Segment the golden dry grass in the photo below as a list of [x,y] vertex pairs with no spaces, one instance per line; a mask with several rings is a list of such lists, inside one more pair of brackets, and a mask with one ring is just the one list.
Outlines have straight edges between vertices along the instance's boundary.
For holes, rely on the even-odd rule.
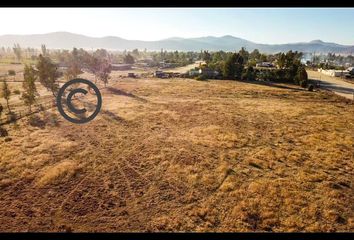
[[153,79],[121,79],[103,91],[103,108],[96,120],[84,125],[74,125],[58,117],[59,125],[48,124],[42,128],[28,126],[25,120],[21,120],[16,128],[7,126],[12,142],[0,141],[0,231],[121,231],[354,231],[354,225],[354,160],[354,105],[338,97],[325,92],[314,92],[229,81],[200,81],[176,79],[161,80]]

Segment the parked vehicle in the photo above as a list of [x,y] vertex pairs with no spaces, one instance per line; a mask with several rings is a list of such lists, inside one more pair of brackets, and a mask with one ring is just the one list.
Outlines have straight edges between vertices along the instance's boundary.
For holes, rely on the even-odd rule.
[[347,69],[348,73],[345,74],[345,77],[348,78],[354,78],[354,67],[349,68]]

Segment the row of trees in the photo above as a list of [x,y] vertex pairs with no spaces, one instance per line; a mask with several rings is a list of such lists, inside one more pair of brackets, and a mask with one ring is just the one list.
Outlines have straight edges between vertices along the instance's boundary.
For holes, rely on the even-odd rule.
[[[35,65],[26,64],[24,68],[23,81],[22,85],[23,89],[21,97],[25,105],[29,107],[29,111],[32,111],[32,107],[36,102],[36,100],[39,95],[36,86],[37,81],[51,93],[55,98],[59,89],[59,79],[63,77],[68,80],[76,78],[82,73],[84,69],[95,75],[95,82],[102,81],[106,87],[106,85],[110,77],[111,67],[107,51],[102,49],[96,51],[92,54],[90,54],[84,50],[74,48],[63,62],[66,66],[64,71],[61,71],[57,64],[52,61],[50,57],[40,54]],[[6,100],[8,112],[11,113],[11,110],[9,102],[12,93],[6,80],[4,80],[0,90],[0,96]],[[42,46],[42,53],[46,54],[47,52],[45,46]],[[1,105],[1,112],[3,112],[4,107]]]
[[[258,49],[253,50],[250,54],[245,48],[241,48],[241,49],[238,53],[242,58],[244,63],[249,66],[256,66],[256,63],[261,62],[270,61],[270,62],[274,61],[275,56],[271,55],[268,55],[260,53]],[[200,54],[202,60],[209,64],[209,63],[213,64],[225,61],[234,53],[230,52],[220,51],[215,52],[203,51]]]
[[[181,52],[177,51],[169,52],[165,50],[161,49],[161,51],[148,51],[146,50],[140,51],[137,49],[133,49],[135,50],[129,51],[125,50],[121,52],[108,52],[104,50],[107,58],[111,63],[125,63],[132,64],[140,60],[144,60],[149,59],[151,66],[157,66],[161,62],[169,63],[173,64],[177,66],[184,66],[192,63],[196,60],[199,60],[201,57],[201,53],[195,52]],[[0,50],[0,56],[9,56],[10,53],[19,62],[25,59],[25,58],[34,61],[38,60],[40,54],[45,57],[49,57],[55,62],[60,63],[64,63],[70,61],[71,55],[70,50],[53,50],[49,51],[46,47],[46,45],[41,45],[41,50],[30,48],[23,48],[18,44],[14,44],[13,49],[7,48],[6,50],[3,46]],[[83,56],[88,51],[81,49],[77,50],[79,55]],[[102,49],[90,52],[90,54],[97,54],[97,52],[102,52]]]
[[16,62],[20,62],[24,59],[28,59],[35,60],[36,57],[41,53],[46,56],[48,54],[48,50],[47,50],[45,45],[43,45],[42,44],[40,52],[38,49],[30,48],[23,48],[17,43],[16,42],[12,48],[8,48],[2,47],[0,49],[0,57],[3,57],[8,58],[12,56],[12,58],[15,57]]
[[[108,55],[111,61],[117,63],[131,63],[135,61],[150,58],[156,63],[163,61],[169,63],[175,63],[178,65],[186,65],[198,59],[202,59],[208,62],[212,61],[227,60],[223,57],[227,54],[222,51],[216,52],[211,59],[211,54],[206,51],[196,52],[179,52],[177,51],[171,52],[161,49],[161,51],[147,51],[147,48],[140,52],[137,48],[131,51],[124,50],[123,52],[112,52]],[[40,53],[44,56],[48,56],[55,60],[58,60],[66,55],[70,55],[68,50],[48,50],[45,45],[42,45],[40,50],[32,48],[23,48],[17,43],[11,48],[0,47],[0,56],[7,56],[11,55],[16,58],[17,61],[21,61],[24,58],[30,58],[32,61],[36,59]],[[350,54],[350,55],[337,54],[333,53],[323,54],[308,53],[305,55],[310,56],[311,60],[309,63],[315,67],[334,68],[339,68],[345,64],[354,65],[354,56]],[[276,55],[267,55],[261,53],[256,49],[251,52],[246,51],[243,47],[240,52],[246,63],[255,66],[258,61],[273,61]]]
[[[111,54],[104,49],[99,49],[92,53],[92,54],[83,49],[74,48],[71,52],[65,50],[59,53],[58,52],[54,55],[59,61],[58,65],[66,68],[64,75],[67,80],[75,78],[85,70],[91,73],[95,76],[95,84],[98,81],[102,81],[106,85],[109,79],[109,75],[111,72],[111,63],[112,59]],[[41,55],[39,58],[39,62],[41,62]],[[50,60],[48,57],[45,59]],[[48,68],[51,69],[51,67]]]
[[[280,81],[291,82],[306,87],[307,83],[307,75],[304,64],[301,64],[302,53],[290,51],[286,53],[279,53],[272,55],[271,54],[267,55],[259,53],[259,51],[255,50],[250,53],[243,48],[238,52],[226,52],[222,51],[210,53],[206,51],[202,52],[202,58],[206,63],[205,68],[219,72],[222,78],[232,80],[236,79],[245,80],[254,80],[258,79],[270,81]],[[265,61],[276,62],[278,69],[258,69],[254,68],[257,62],[260,62]]]
[[[54,81],[52,77],[49,73],[54,71],[52,69],[48,69],[48,74],[42,67],[45,67],[45,63],[39,61],[38,65],[40,65],[38,70],[33,67],[34,66],[29,65],[25,65],[24,70],[24,78],[22,84],[23,91],[22,92],[21,98],[26,106],[28,106],[31,112],[33,104],[35,104],[37,96],[39,96],[35,83],[37,79],[41,79],[40,83],[48,89],[51,89],[53,94],[58,89],[59,85]],[[0,96],[5,99],[7,107],[9,114],[12,113],[9,102],[10,98],[13,93],[10,89],[8,84],[6,80],[4,80],[0,92]],[[0,106],[0,107],[3,111],[3,106]]]
[[308,64],[313,66],[314,67],[326,69],[345,69],[345,65],[352,66],[354,65],[354,56],[350,54],[351,55],[343,55],[332,53],[328,53],[327,55],[321,54],[315,55],[317,54],[311,54],[311,61],[308,61]]

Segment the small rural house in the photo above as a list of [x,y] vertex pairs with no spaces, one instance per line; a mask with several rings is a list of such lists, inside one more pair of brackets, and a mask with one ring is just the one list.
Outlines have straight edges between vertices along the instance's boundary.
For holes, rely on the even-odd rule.
[[257,62],[256,67],[274,67],[274,65],[270,62],[260,62],[262,63],[258,63]]

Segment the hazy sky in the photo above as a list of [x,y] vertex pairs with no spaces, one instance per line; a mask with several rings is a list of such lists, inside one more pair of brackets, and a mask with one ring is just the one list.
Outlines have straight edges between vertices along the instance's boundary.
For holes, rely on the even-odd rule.
[[16,8],[0,8],[0,35],[9,34],[32,34],[65,31],[96,37],[111,36],[116,36],[128,39],[145,40],[158,40],[171,37],[185,37],[216,36],[231,35],[259,43],[283,43],[309,41],[317,39],[343,44],[354,45],[354,8],[287,8],[200,8],[88,8]]

